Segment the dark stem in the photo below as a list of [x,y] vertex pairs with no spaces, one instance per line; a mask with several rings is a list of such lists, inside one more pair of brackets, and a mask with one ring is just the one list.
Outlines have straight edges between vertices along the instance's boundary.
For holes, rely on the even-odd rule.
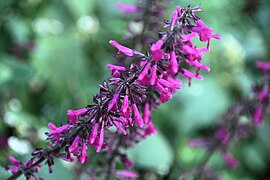
[[111,154],[111,156],[108,161],[108,165],[107,170],[106,180],[112,180],[114,176],[115,164],[115,160],[116,156],[115,155],[119,152],[119,148],[121,147],[122,138],[121,137],[123,136],[119,137],[119,140],[116,145],[115,148]]

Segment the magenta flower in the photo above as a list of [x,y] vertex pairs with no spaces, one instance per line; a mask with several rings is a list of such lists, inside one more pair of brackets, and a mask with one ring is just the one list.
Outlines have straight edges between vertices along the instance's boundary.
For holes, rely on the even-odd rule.
[[263,122],[263,106],[261,105],[257,105],[255,108],[255,110],[252,116],[253,121],[254,125],[258,126],[260,124]]
[[69,152],[73,153],[75,155],[79,154],[78,153],[78,149],[80,142],[81,139],[80,136],[77,136],[71,145],[68,150],[69,150]]
[[88,109],[86,108],[81,108],[83,109],[73,110],[68,110],[67,113],[68,117],[68,121],[71,123],[77,122],[78,120],[78,116],[82,116],[86,114],[88,111]]
[[192,38],[197,36],[199,34],[197,32],[193,32],[189,34],[185,34],[181,36],[181,41],[183,42],[187,42],[191,40]]
[[204,71],[210,72],[210,67],[207,66],[202,64],[196,60],[192,62],[187,62],[192,66],[197,67],[197,71],[199,71],[201,69],[206,70]]
[[187,60],[188,60],[187,62],[191,61],[192,62],[196,60],[200,60],[202,59],[204,55],[203,56],[203,52],[207,52],[209,50],[206,48],[197,48],[194,46],[184,45],[182,48],[184,53],[188,54],[187,55]]
[[233,155],[226,151],[223,152],[223,157],[226,163],[228,169],[232,169],[238,166],[239,166],[239,161],[232,156]]
[[53,140],[57,142],[61,141],[60,140],[60,134],[68,130],[70,127],[68,124],[61,126],[57,128],[54,124],[50,122],[49,124],[48,122],[48,127],[50,128],[50,132],[49,130],[48,134],[53,135]]
[[269,71],[270,69],[270,62],[268,61],[256,61],[256,67],[259,68],[264,71]]
[[115,104],[116,106],[117,101],[119,97],[119,94],[118,93],[114,94],[114,95],[110,103],[109,102],[108,111],[112,109]]
[[126,55],[127,56],[134,56],[134,51],[131,49],[121,45],[117,42],[113,40],[110,40],[109,42],[110,44],[118,49],[118,53],[120,53],[120,52]]
[[91,135],[89,137],[89,141],[90,145],[93,145],[97,136],[99,124],[97,123],[95,123],[94,127],[93,127]]
[[144,123],[138,109],[135,103],[134,104],[133,102],[132,107],[134,118],[134,120],[138,123],[139,127],[141,127],[145,124]]
[[130,109],[129,104],[128,95],[125,95],[123,100],[121,109],[122,115],[123,117],[128,118],[130,117]]
[[173,13],[171,21],[171,26],[170,30],[172,31],[176,22],[177,22],[178,16],[178,12],[176,9]]
[[228,142],[230,134],[229,136],[229,134],[227,130],[223,128],[220,128],[216,131],[215,136],[219,141],[220,139],[221,144],[226,144]]
[[146,63],[146,64],[142,72],[139,74],[138,79],[139,80],[143,80],[146,75],[147,75],[149,70],[151,66],[151,63]]
[[104,141],[104,125],[103,123],[100,131],[99,139],[97,140],[99,140],[97,145],[96,148],[96,152],[100,152],[101,149],[103,145]]
[[21,162],[12,156],[10,156],[9,158],[9,162],[10,161],[12,165],[10,165],[6,168],[10,170],[12,174],[16,174],[20,169]]
[[133,5],[129,5],[121,3],[117,3],[116,6],[117,8],[121,10],[125,13],[128,14],[132,13],[136,13],[138,11],[138,7]]
[[200,40],[203,42],[209,42],[210,40],[210,38],[221,39],[220,35],[216,34],[213,33],[212,29],[206,26],[205,25],[202,21],[202,20],[199,19],[195,21],[195,22],[197,26],[193,27],[192,30],[193,31],[198,33],[200,37]]
[[120,179],[129,178],[135,178],[139,177],[138,173],[136,172],[135,172],[124,170],[120,171],[116,171],[115,175]]
[[48,122],[48,127],[52,129],[49,131],[49,134],[59,134],[68,130],[69,129],[69,125],[66,124],[66,125],[61,126],[57,128],[54,124],[50,122],[49,124]]
[[174,75],[175,74],[178,72],[178,64],[175,52],[173,51],[171,51],[170,54],[170,66],[168,67],[168,71],[169,73]]
[[107,64],[107,67],[112,70],[122,71],[126,71],[126,68],[122,66],[119,66],[111,64]]
[[157,61],[162,59],[163,54],[163,50],[161,48],[163,44],[163,40],[160,40],[155,43],[157,44],[153,44],[150,49],[151,49],[152,54],[153,56],[153,60]]
[[147,128],[145,129],[144,136],[145,137],[152,134],[157,134],[158,131],[157,130],[154,126],[152,122],[150,121],[148,124]]
[[150,106],[148,102],[146,103],[145,103],[144,107],[144,111],[143,115],[144,123],[148,124],[151,120],[152,116],[150,110]]
[[157,65],[156,62],[153,66],[150,76],[150,85],[155,85],[157,78],[157,71],[156,73],[157,69]]
[[259,97],[260,101],[266,101],[269,95],[269,88],[267,85],[263,87],[262,91],[258,94],[258,99]]
[[126,169],[129,169],[133,166],[133,162],[130,160],[125,156],[120,156],[121,161]]
[[86,143],[83,143],[83,144],[80,156],[79,155],[79,159],[81,163],[87,163],[88,161],[87,151],[87,147]]
[[116,128],[124,134],[122,135],[126,135],[127,133],[125,129],[115,120],[116,121],[112,121]]

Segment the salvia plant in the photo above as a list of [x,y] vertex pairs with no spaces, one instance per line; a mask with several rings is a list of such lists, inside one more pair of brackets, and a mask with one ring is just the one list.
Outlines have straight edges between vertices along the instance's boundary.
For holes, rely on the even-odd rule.
[[[120,62],[106,65],[112,74],[99,85],[99,93],[93,96],[91,104],[79,109],[67,111],[67,119],[66,124],[55,125],[52,121],[47,125],[50,129],[47,133],[48,146],[34,151],[30,160],[24,163],[11,156],[9,159],[12,164],[6,167],[13,175],[8,179],[15,179],[22,175],[29,179],[41,179],[36,174],[43,165],[48,166],[49,172],[53,172],[54,159],[59,158],[69,162],[77,161],[86,165],[98,152],[104,161],[89,165],[86,173],[91,180],[97,177],[106,177],[106,179],[121,178],[134,178],[139,177],[138,173],[132,170],[133,164],[126,154],[127,150],[140,141],[150,135],[157,133],[152,116],[158,105],[165,103],[172,98],[174,93],[182,88],[181,84],[183,79],[187,79],[190,87],[193,78],[202,80],[201,70],[209,72],[210,67],[202,63],[204,53],[210,51],[210,39],[221,39],[221,37],[217,34],[200,19],[197,14],[202,11],[200,6],[183,8],[177,5],[169,21],[162,21],[165,13],[164,6],[168,1],[147,0],[139,2],[137,6],[122,4],[116,6],[125,13],[135,15],[134,22],[142,22],[144,28],[139,32],[134,32],[128,28],[130,35],[123,38],[127,41],[131,41],[135,48],[127,47],[112,39],[108,43],[117,50],[115,56]],[[215,151],[221,151],[228,168],[236,167],[239,163],[229,151],[229,147],[233,146],[240,139],[252,133],[254,127],[261,124],[269,106],[269,75],[270,65],[266,62],[258,62],[257,66],[263,71],[262,83],[254,87],[254,96],[249,99],[244,99],[228,110],[217,126],[213,136],[206,138],[194,139],[189,142],[189,146],[204,147],[207,151],[206,155],[194,170],[183,174],[180,178],[184,179],[191,175],[199,179],[218,179],[212,168],[207,166],[207,161]],[[242,116],[252,117],[253,121],[248,123],[241,123]],[[196,38],[205,45],[199,48],[191,41]],[[119,159],[125,169],[117,169],[116,164]],[[88,151],[94,148],[96,153],[90,156]],[[155,31],[162,26],[160,32]]]

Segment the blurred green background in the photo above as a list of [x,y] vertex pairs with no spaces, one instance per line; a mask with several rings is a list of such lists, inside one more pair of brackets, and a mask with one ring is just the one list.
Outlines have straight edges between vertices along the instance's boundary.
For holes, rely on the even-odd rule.
[[[52,122],[58,125],[66,122],[66,110],[80,108],[90,104],[92,95],[98,92],[97,84],[102,82],[110,73],[106,68],[106,64],[115,62],[114,55],[115,49],[109,46],[108,41],[114,39],[126,45],[121,39],[126,32],[127,22],[133,17],[124,15],[114,7],[117,2],[135,4],[135,0],[78,0],[0,0],[0,6],[0,162],[1,166],[8,165],[7,159],[9,155],[13,155],[22,160],[27,159],[32,150],[38,147],[46,145],[44,133],[48,130],[47,123]],[[170,171],[170,178],[177,179],[182,172],[192,169],[198,162],[204,153],[203,149],[190,148],[186,144],[190,138],[200,137],[205,130],[212,127],[222,114],[241,97],[249,97],[251,86],[259,80],[258,72],[254,67],[255,60],[265,60],[270,59],[270,0],[228,0],[224,1],[210,0],[195,0],[191,2],[187,0],[174,0],[168,5],[166,18],[169,19],[175,6],[179,4],[183,7],[189,3],[193,6],[200,4],[204,12],[199,15],[207,25],[213,28],[214,32],[223,36],[221,41],[212,40],[211,45],[211,52],[205,56],[204,63],[210,66],[212,71],[204,76],[204,81],[194,80],[190,88],[184,80],[183,90],[174,95],[173,99],[166,104],[160,106],[154,116],[154,123],[159,131],[158,135],[149,137],[129,152],[130,157],[134,159],[136,169],[141,171],[141,179],[161,179]],[[225,170],[223,161],[219,153],[213,155],[210,162],[223,179],[261,179],[266,177],[270,178],[270,124],[268,116],[262,126],[258,128],[254,136],[244,140],[234,148],[233,154],[241,163],[240,167],[231,171]],[[56,162],[53,175],[49,175],[46,167],[42,169],[41,176],[45,179],[75,179],[71,170],[72,166],[62,162]],[[0,175],[5,172],[0,167]]]

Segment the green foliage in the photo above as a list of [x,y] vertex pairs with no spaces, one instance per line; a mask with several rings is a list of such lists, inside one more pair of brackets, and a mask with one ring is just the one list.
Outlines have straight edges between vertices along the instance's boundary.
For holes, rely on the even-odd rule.
[[[38,141],[44,140],[39,134],[43,134],[47,129],[47,123],[51,121],[58,125],[66,122],[66,110],[83,107],[91,103],[91,98],[98,90],[97,84],[102,82],[110,72],[106,68],[106,64],[116,62],[112,57],[116,51],[107,44],[110,39],[115,39],[126,45],[130,43],[120,39],[126,31],[128,17],[115,9],[115,4],[119,0],[83,0],[79,2],[72,0],[59,1],[50,0],[46,1],[34,0],[20,1],[10,0],[6,1],[2,0],[0,4],[0,116],[1,125],[0,137],[18,136],[18,139],[29,140],[33,149],[41,145]],[[204,152],[203,148],[189,148],[186,143],[189,138],[200,137],[201,130],[212,128],[229,106],[233,104],[240,97],[250,97],[250,89],[253,83],[257,81],[259,75],[254,67],[255,59],[269,59],[270,53],[270,38],[269,23],[270,3],[263,1],[258,5],[253,5],[248,1],[237,1],[233,0],[223,1],[212,0],[206,1],[197,0],[193,1],[184,0],[182,1],[172,1],[168,9],[167,19],[170,18],[173,8],[180,2],[181,8],[190,3],[193,5],[200,4],[205,12],[200,15],[207,25],[213,28],[214,32],[220,34],[222,38],[221,42],[211,41],[211,52],[205,56],[206,64],[212,68],[210,73],[204,74],[204,81],[193,80],[191,87],[187,87],[187,81],[183,80],[183,90],[178,93],[166,104],[160,106],[153,118],[154,125],[161,131],[157,135],[149,137],[130,151],[130,155],[135,162],[135,167],[139,169],[145,168],[162,175],[167,173],[172,167],[173,177],[179,178],[179,173],[195,166]],[[234,154],[241,163],[241,167],[235,171],[228,171],[223,168],[222,159],[218,153],[211,158],[210,163],[216,166],[223,179],[253,179],[249,177],[263,177],[269,170],[270,157],[266,155],[270,150],[269,133],[269,115],[264,125],[256,131],[256,136],[235,147]],[[40,175],[46,179],[74,179],[72,167],[66,167],[62,162],[56,161],[53,174],[49,176],[47,168],[42,168]],[[0,149],[1,164],[11,154],[17,152]],[[30,50],[23,49],[24,43],[29,41],[34,43],[34,48]],[[6,179],[9,174],[1,166],[0,171],[0,179]],[[12,125],[7,123],[10,114],[17,122]],[[14,100],[19,104],[19,108],[15,109],[12,104]],[[120,2],[133,4],[135,0],[126,1],[122,0]]]
[[141,142],[128,152],[131,158],[139,168],[147,169],[155,171],[159,174],[166,174],[168,171],[173,162],[173,152],[170,145],[161,133],[156,134],[158,135],[152,135],[146,139]]

